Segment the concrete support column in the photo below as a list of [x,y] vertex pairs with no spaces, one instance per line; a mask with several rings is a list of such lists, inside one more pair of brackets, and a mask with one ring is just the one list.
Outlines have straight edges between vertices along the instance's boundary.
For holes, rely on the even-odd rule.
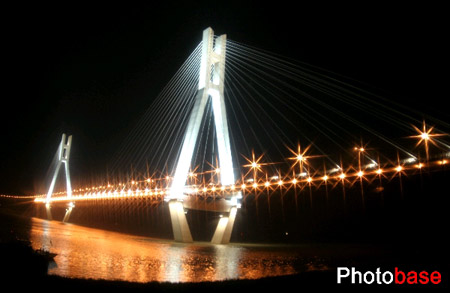
[[177,200],[170,200],[169,203],[169,208],[172,226],[174,236],[174,240],[178,242],[182,242],[189,243],[193,241],[189,227],[187,221],[182,202]]
[[68,222],[72,211],[75,206],[73,203],[74,202],[70,202],[67,207],[65,215],[63,219],[63,222]]
[[51,209],[51,205],[48,203],[46,203],[45,206],[47,217],[47,219],[51,221],[53,219],[52,216]]
[[219,222],[216,228],[215,232],[211,241],[212,244],[228,244],[230,241],[231,235],[235,220],[237,212],[237,207],[232,207],[230,210],[229,216],[220,218]]

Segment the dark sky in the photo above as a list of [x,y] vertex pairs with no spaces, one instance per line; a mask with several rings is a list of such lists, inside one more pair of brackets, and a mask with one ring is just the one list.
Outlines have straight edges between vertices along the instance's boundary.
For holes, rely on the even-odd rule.
[[102,168],[116,145],[132,127],[140,116],[201,39],[201,31],[210,25],[219,34],[227,33],[229,39],[248,44],[325,68],[366,82],[402,103],[413,102],[416,108],[438,112],[448,123],[448,116],[441,104],[449,97],[445,86],[448,82],[448,20],[443,7],[382,5],[377,2],[363,6],[292,5],[288,2],[272,1],[270,5],[260,1],[225,2],[226,4],[202,4],[197,1],[187,1],[182,4],[80,4],[76,2],[60,4],[20,4],[3,7],[2,22],[2,57],[3,83],[2,87],[0,194],[24,194],[34,192],[41,175],[46,172],[63,132],[72,133],[76,142],[77,152],[72,155],[71,162],[74,170],[92,172]]

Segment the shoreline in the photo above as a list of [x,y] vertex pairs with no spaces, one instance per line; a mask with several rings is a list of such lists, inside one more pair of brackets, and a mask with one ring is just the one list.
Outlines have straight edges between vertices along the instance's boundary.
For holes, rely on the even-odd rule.
[[[328,271],[314,271],[282,276],[261,278],[262,279],[244,279],[204,282],[185,282],[181,283],[159,282],[155,282],[142,283],[113,280],[103,280],[72,278],[67,278],[59,276],[48,275],[38,278],[27,278],[36,286],[44,288],[51,291],[67,288],[71,290],[104,290],[107,292],[212,292],[231,292],[234,290],[253,292],[265,290],[261,292],[277,291],[287,289],[295,290],[296,291],[310,289],[330,289],[364,291],[388,289],[421,289],[430,290],[443,289],[448,290],[448,272],[442,274],[447,278],[437,285],[428,284],[424,285],[373,284],[369,285],[365,284],[351,284],[349,283],[337,284],[336,277],[336,270],[330,270]],[[29,288],[29,283],[9,278],[6,283],[18,289],[23,287]]]

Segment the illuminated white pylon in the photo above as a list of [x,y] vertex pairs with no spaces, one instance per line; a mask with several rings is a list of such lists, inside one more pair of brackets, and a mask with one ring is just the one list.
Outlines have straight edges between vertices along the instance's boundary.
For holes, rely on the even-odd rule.
[[[173,180],[170,189],[170,193],[165,200],[172,200],[170,207],[172,224],[175,240],[183,242],[191,242],[192,238],[186,220],[183,209],[179,207],[184,196],[185,186],[192,160],[202,120],[209,97],[211,97],[217,137],[218,153],[220,169],[220,183],[223,185],[232,185],[235,181],[231,151],[227,118],[224,97],[224,85],[226,42],[226,35],[222,35],[214,39],[214,32],[210,27],[203,31],[202,54],[200,68],[200,75],[198,91],[195,99],[195,103],[192,111],[189,120],[180,154],[177,163]],[[232,202],[236,203],[236,198],[232,198]],[[177,217],[171,214],[177,212]],[[221,238],[215,235],[215,239]]]
[[[71,150],[72,136],[69,136],[66,141],[66,134],[63,134],[62,137],[61,142],[58,148],[57,153],[58,155],[56,167],[53,176],[47,195],[46,201],[47,211],[49,219],[51,219],[51,214],[49,210],[49,206],[58,174],[59,174],[60,168],[63,163],[65,168],[66,186],[67,197],[70,198],[72,197],[72,192],[70,176],[69,168],[70,150]],[[73,203],[69,202],[69,207],[63,220],[67,222],[73,207]]]

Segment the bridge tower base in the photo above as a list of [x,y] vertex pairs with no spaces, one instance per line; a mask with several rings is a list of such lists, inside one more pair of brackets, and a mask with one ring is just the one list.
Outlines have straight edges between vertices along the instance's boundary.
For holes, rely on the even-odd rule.
[[74,202],[69,202],[68,206],[66,210],[65,215],[63,219],[64,224],[65,223],[68,222],[73,209],[76,206],[72,203]]
[[169,203],[169,208],[172,226],[174,236],[174,240],[178,242],[190,243],[194,241],[193,240],[184,210],[183,203],[177,200],[170,200]]
[[211,241],[212,244],[228,244],[230,241],[232,231],[237,212],[237,207],[232,207],[231,209],[228,217],[224,217],[220,218],[219,222],[216,228],[215,232]]
[[53,217],[52,216],[51,209],[51,205],[48,203],[46,203],[45,206],[47,218],[50,221],[52,221]]

